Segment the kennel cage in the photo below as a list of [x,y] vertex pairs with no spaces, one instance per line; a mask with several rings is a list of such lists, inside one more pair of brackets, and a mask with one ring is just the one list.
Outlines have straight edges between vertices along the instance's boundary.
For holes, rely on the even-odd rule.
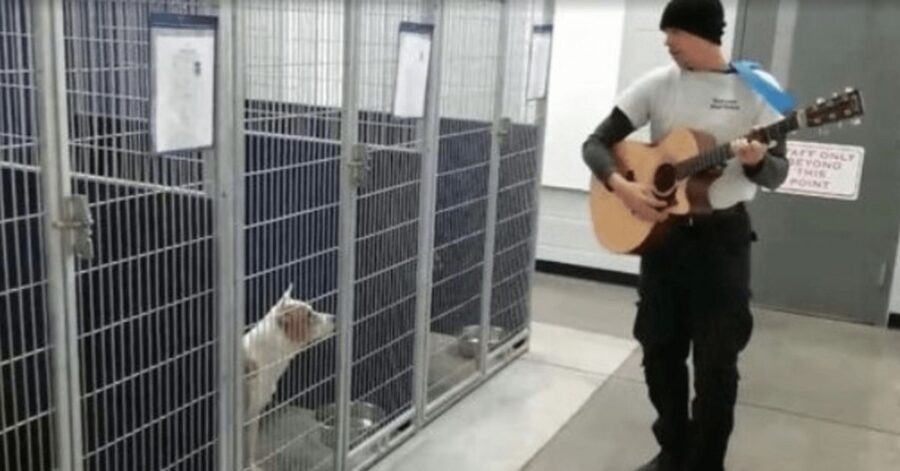
[[[342,1],[336,0],[15,0],[0,6],[0,159],[2,260],[0,264],[0,463],[5,469],[247,469],[349,469],[369,466],[527,348],[529,292],[534,255],[540,149],[545,100],[525,96],[534,27],[551,23],[552,3],[544,0],[475,1],[471,0]],[[154,153],[152,139],[151,16],[161,13],[217,19],[215,147],[205,150]],[[289,285],[294,296],[338,317],[338,330],[288,360],[273,400],[258,415],[244,416],[240,343]],[[430,24],[431,52],[425,116],[401,119],[391,114],[402,27]],[[261,428],[255,457],[244,456],[244,430],[253,423]]]

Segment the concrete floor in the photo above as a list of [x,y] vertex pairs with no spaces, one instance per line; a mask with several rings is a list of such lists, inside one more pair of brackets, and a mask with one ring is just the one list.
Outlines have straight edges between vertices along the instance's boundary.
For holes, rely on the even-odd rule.
[[609,336],[540,323],[532,323],[532,349],[522,357],[508,366],[379,463],[372,471],[518,471],[569,422],[587,401],[638,347],[634,342]]
[[[735,425],[727,463],[729,470],[875,471],[900,469],[900,333],[873,328],[756,309],[754,337],[740,360],[742,379]],[[647,397],[640,364],[641,353],[638,349],[588,400],[574,416],[523,468],[530,471],[632,470],[657,451],[649,428],[655,414]],[[633,289],[540,274],[536,278],[534,297],[535,321],[630,339],[636,295]]]

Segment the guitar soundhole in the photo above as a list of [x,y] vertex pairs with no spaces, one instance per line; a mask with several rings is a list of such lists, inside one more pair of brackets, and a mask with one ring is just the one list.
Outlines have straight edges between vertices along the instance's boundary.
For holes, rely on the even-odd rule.
[[657,170],[654,176],[654,186],[658,195],[667,195],[673,191],[676,183],[676,174],[675,167],[670,164],[662,164]]

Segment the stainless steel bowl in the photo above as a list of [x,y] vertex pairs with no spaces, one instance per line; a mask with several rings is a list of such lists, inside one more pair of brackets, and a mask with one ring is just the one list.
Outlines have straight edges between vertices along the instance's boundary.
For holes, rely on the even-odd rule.
[[[457,342],[459,355],[464,358],[470,359],[475,358],[479,355],[482,329],[480,325],[471,325],[463,328]],[[497,346],[504,337],[504,329],[497,326],[492,326],[489,330],[489,350]]]
[[[351,444],[375,430],[385,417],[385,411],[374,404],[366,402],[353,402],[350,407],[350,419],[349,423]],[[336,408],[334,404],[321,407],[315,411],[315,417],[320,426],[320,434],[323,444],[332,448],[336,447],[337,427]]]

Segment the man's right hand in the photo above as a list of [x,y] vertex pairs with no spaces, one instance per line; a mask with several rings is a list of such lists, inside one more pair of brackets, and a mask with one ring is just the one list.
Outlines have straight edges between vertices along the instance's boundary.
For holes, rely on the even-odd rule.
[[644,220],[650,222],[660,222],[666,219],[667,214],[660,210],[666,206],[666,203],[656,198],[650,186],[640,183],[629,181],[617,173],[613,173],[608,180],[609,185],[613,191],[635,215]]

